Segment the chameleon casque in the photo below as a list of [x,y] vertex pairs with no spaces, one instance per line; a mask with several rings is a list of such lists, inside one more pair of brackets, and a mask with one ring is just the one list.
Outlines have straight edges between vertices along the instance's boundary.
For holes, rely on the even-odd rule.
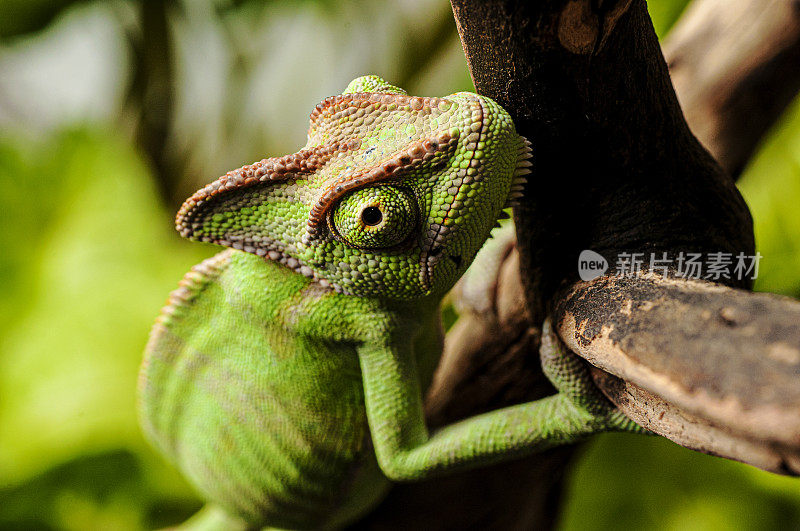
[[140,419],[147,437],[179,468],[209,504],[184,526],[199,529],[337,529],[352,522],[380,501],[393,481],[414,480],[529,454],[606,429],[636,429],[594,387],[584,367],[549,334],[543,342],[543,368],[560,393],[550,397],[473,417],[430,434],[424,422],[422,399],[443,348],[437,309],[442,297],[464,273],[508,205],[519,195],[530,166],[531,144],[517,133],[509,115],[491,99],[463,91],[444,98],[412,97],[374,75],[353,80],[343,94],[327,98],[311,112],[307,145],[295,154],[263,160],[230,172],[188,198],[178,213],[175,226],[184,237],[231,247],[191,269],[171,297],[152,330],[139,380]]

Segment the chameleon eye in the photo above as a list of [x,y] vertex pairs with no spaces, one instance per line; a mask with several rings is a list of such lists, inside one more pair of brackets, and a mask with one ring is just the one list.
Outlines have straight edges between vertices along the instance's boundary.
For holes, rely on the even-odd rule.
[[392,247],[405,241],[417,223],[417,213],[414,200],[409,191],[391,186],[379,186],[355,191],[341,200],[332,215],[333,229],[338,238],[351,246],[364,249],[376,249]]

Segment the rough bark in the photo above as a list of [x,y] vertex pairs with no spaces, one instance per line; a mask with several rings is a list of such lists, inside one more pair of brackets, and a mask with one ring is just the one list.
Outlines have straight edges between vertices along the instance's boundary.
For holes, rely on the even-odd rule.
[[558,299],[554,312],[559,332],[568,346],[598,369],[594,373],[599,385],[624,412],[642,425],[685,446],[716,455],[735,459],[778,473],[800,475],[800,357],[800,302],[769,294],[755,294],[703,281],[667,278],[652,273],[619,277],[602,277],[591,282],[574,285]]

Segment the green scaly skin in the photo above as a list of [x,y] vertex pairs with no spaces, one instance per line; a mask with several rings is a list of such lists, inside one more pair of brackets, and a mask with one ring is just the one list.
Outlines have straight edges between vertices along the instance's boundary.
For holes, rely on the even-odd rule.
[[312,112],[308,144],[296,154],[261,161],[231,172],[191,196],[180,210],[175,224],[183,236],[232,247],[190,270],[170,299],[152,331],[140,377],[140,411],[143,428],[152,442],[175,463],[210,504],[184,525],[194,529],[337,529],[358,518],[382,499],[391,481],[416,480],[528,454],[607,429],[636,429],[598,394],[584,368],[550,333],[543,349],[544,369],[561,393],[551,397],[473,417],[430,435],[424,423],[422,399],[442,350],[437,304],[474,259],[504,209],[520,195],[531,151],[505,111],[488,98],[463,92],[443,98],[415,98],[373,75],[355,79],[343,94],[326,99]]

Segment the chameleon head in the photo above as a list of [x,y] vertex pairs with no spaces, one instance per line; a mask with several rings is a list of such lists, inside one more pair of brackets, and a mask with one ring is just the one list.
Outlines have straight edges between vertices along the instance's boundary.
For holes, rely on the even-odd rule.
[[406,299],[445,294],[467,268],[496,223],[501,211],[520,195],[531,152],[529,143],[516,133],[511,117],[492,100],[470,93],[457,93],[445,98],[412,97],[374,75],[355,79],[343,94],[327,98],[311,112],[307,145],[295,154],[263,160],[228,173],[189,197],[178,213],[176,226],[182,236],[232,247],[284,264],[325,287],[351,295]]

